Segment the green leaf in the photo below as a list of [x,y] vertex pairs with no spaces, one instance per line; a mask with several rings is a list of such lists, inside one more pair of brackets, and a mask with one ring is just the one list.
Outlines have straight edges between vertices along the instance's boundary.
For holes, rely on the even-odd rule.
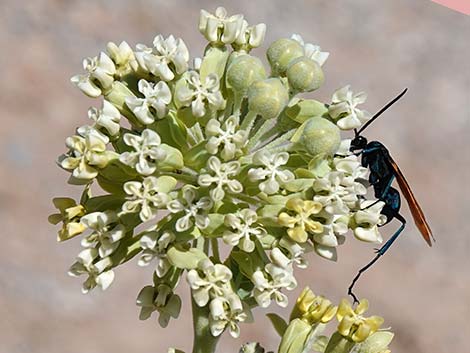
[[209,214],[208,217],[210,222],[209,223],[208,227],[201,229],[201,232],[210,238],[214,238],[221,237],[222,233],[217,229],[224,225],[224,215],[222,214],[216,213],[218,214]]
[[211,156],[205,148],[207,141],[203,141],[196,145],[186,152],[184,156],[184,164],[193,169],[198,170],[203,168],[206,166],[208,158]]
[[234,250],[230,253],[230,258],[233,259],[238,266],[241,273],[247,278],[251,278],[254,272],[260,268],[264,268],[264,263],[261,256],[255,251],[252,253],[247,253],[242,251]]
[[105,93],[104,98],[115,106],[120,112],[123,115],[127,118],[132,125],[141,126],[140,122],[136,119],[135,115],[131,112],[127,105],[125,101],[127,97],[135,97],[134,93],[129,89],[125,83],[116,80],[113,84],[111,89]]
[[266,315],[271,322],[275,330],[278,334],[278,335],[282,337],[286,330],[288,326],[288,325],[284,319],[277,314],[275,313],[268,313]]
[[313,179],[300,178],[299,179],[295,179],[287,182],[285,183],[284,184],[285,189],[291,192],[299,192],[305,190],[309,188],[313,185]]
[[290,106],[285,110],[285,114],[291,119],[296,122],[302,124],[308,119],[315,116],[322,116],[328,112],[328,109],[324,103],[311,99],[307,99],[303,100],[299,100],[296,104]]
[[247,299],[251,297],[254,286],[251,280],[243,276],[242,275],[242,279],[241,279],[239,284],[238,285],[237,293],[241,300],[243,300]]
[[178,181],[174,178],[170,176],[161,176],[157,178],[157,184],[159,188],[159,191],[164,193],[168,193],[173,190],[176,186]]
[[328,160],[325,159],[321,157],[317,156],[317,157],[312,158],[308,165],[309,170],[312,172],[315,177],[324,177],[327,173],[331,171]]
[[169,248],[167,252],[167,257],[171,264],[177,268],[188,269],[195,269],[200,261],[206,259],[207,255],[203,251],[196,248],[185,249],[179,246],[174,246]]
[[165,119],[168,125],[170,133],[173,139],[179,147],[183,147],[187,145],[187,127],[182,121],[172,114],[169,114]]
[[161,171],[171,171],[178,170],[184,167],[183,156],[181,152],[177,149],[166,144],[160,144],[160,148],[166,152],[166,158],[162,161],[158,162],[158,169]]
[[121,241],[119,246],[117,250],[110,256],[113,267],[124,263],[130,260],[143,250],[140,245],[140,239],[142,234],[132,237],[133,230],[129,230],[126,234],[125,238]]
[[285,206],[285,202],[287,201],[287,198],[283,198],[283,199],[279,204],[271,205],[266,205],[259,209],[257,213],[259,217],[268,218],[277,218],[278,215]]
[[104,195],[100,196],[94,197],[88,199],[84,204],[84,206],[88,213],[97,212],[101,212],[107,210],[113,210],[120,209],[125,200],[122,196],[116,195]]

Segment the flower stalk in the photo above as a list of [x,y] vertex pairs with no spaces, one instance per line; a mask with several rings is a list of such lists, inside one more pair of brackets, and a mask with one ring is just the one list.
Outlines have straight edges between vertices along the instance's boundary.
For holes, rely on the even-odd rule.
[[211,334],[209,320],[210,313],[208,307],[199,307],[192,297],[191,302],[193,321],[193,348],[192,353],[212,353],[216,352],[216,349],[220,336],[215,337]]

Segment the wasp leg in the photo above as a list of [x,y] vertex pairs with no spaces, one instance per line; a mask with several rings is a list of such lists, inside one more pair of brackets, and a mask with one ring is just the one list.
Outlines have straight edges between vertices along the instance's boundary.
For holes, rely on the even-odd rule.
[[377,255],[365,266],[359,270],[357,274],[352,281],[352,282],[348,289],[348,293],[353,299],[354,303],[359,303],[358,299],[354,293],[353,289],[356,283],[362,274],[372,266],[381,256],[385,254],[392,244],[398,237],[404,229],[406,224],[406,221],[398,212],[395,216],[398,220],[402,222],[402,224],[393,235],[381,248],[377,250]]
[[353,152],[349,155],[334,154],[334,157],[339,157],[344,158],[348,157],[352,155],[357,156],[359,156],[365,151],[363,150],[357,152]]
[[363,211],[373,206],[379,202],[382,201],[384,201],[384,198],[387,194],[388,193],[395,178],[396,177],[391,177],[387,185],[384,189],[380,197],[378,197],[376,201],[369,205],[359,210]]
[[402,224],[401,225],[393,235],[381,248],[377,250],[377,253],[381,255],[385,254],[386,252],[401,233],[404,229],[406,225],[406,221],[398,212],[395,216],[395,218],[399,220]]
[[362,274],[363,273],[373,265],[382,255],[378,253],[375,258],[371,261],[365,266],[359,270],[357,274],[354,278],[351,284],[348,289],[348,295],[349,295],[353,298],[353,302],[355,303],[359,303],[359,301],[355,294],[354,295],[353,289],[356,283]]

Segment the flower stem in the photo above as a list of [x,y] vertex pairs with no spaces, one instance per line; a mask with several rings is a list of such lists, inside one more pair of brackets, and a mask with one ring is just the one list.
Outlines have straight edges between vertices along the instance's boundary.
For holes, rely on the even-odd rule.
[[212,254],[216,262],[221,262],[220,257],[219,249],[218,244],[218,239],[216,238],[212,238],[211,241]]
[[209,312],[208,305],[204,307],[198,307],[193,298],[191,298],[192,305],[194,337],[192,353],[214,353],[219,339],[219,337],[215,337],[211,334],[210,330],[209,321]]
[[251,151],[258,143],[264,134],[274,127],[276,117],[271,119],[267,120],[266,119],[263,123],[253,136],[251,138],[246,146],[246,149],[251,152]]
[[242,130],[246,130],[248,134],[251,130],[254,124],[257,117],[257,114],[253,112],[249,111],[243,120],[240,126],[241,131]]

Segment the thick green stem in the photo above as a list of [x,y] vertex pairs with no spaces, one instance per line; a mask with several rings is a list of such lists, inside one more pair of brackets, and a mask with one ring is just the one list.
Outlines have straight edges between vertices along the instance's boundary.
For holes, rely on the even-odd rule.
[[210,330],[209,321],[209,309],[208,305],[204,307],[198,307],[194,300],[192,298],[193,325],[194,333],[194,337],[193,348],[192,353],[214,353],[219,339],[219,337],[215,337],[211,334]]

